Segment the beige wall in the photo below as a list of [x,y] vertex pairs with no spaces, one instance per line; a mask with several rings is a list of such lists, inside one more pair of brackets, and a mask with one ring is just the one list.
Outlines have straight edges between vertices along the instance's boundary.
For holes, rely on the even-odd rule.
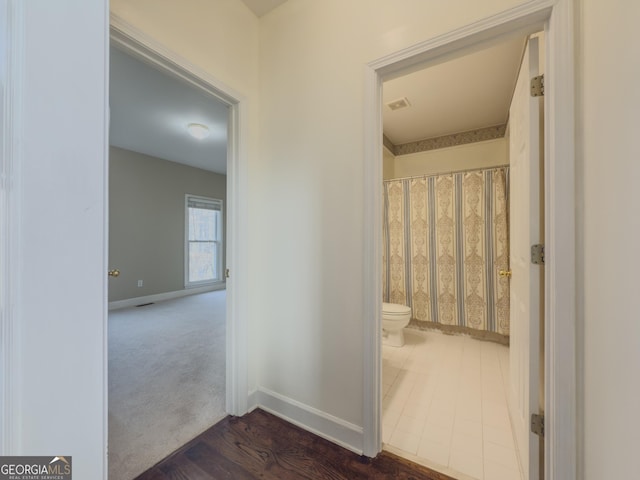
[[212,1],[190,0],[172,0],[159,2],[155,0],[110,0],[110,12],[117,16],[196,65],[245,95],[253,97],[257,90],[259,76],[257,75],[258,47],[258,18],[239,0],[216,0]]
[[[109,280],[109,302],[149,295],[184,290],[185,197],[187,193],[223,200],[223,218],[226,218],[226,176],[114,147],[110,147],[109,209],[109,266],[120,270],[120,276]],[[143,280],[143,287],[137,287],[137,280]]]
[[454,171],[460,171],[479,168],[487,168],[509,164],[508,147],[508,139],[502,138],[487,141],[433,150],[412,154],[397,156],[393,159],[393,176],[388,178],[399,178],[424,175],[430,175]]
[[637,32],[640,19],[640,2],[581,0],[578,15],[580,21],[577,80],[578,84],[578,148],[577,181],[580,212],[578,226],[578,305],[580,366],[583,380],[580,396],[584,410],[579,418],[584,440],[580,479],[638,478],[638,446],[640,442],[640,410],[637,403],[640,397],[640,309],[637,302],[639,285],[640,257],[637,253],[640,242],[640,161],[640,143],[638,137],[640,94],[637,84],[640,73],[640,45]]
[[394,169],[395,157],[387,148],[383,148],[383,179],[386,180],[394,178]]
[[60,450],[73,457],[73,479],[106,479],[107,446],[106,281],[106,168],[108,136],[108,12],[106,1],[1,1],[0,47],[0,112],[0,172],[0,329],[0,375],[2,379],[0,409],[1,455],[48,455]]

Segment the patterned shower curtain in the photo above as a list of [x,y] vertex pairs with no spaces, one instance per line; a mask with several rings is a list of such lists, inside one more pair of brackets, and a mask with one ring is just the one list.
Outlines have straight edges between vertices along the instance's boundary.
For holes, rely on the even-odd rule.
[[412,307],[412,320],[435,323],[509,335],[509,279],[499,276],[498,271],[508,269],[509,261],[508,216],[508,166],[492,169],[386,181],[384,191],[384,226],[383,297],[385,302],[404,304]]

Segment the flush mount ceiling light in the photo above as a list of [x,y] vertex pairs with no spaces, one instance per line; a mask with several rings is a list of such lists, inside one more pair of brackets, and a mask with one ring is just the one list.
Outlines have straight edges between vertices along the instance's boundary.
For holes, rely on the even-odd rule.
[[198,139],[203,139],[209,136],[210,134],[209,128],[205,125],[197,123],[191,123],[186,127],[191,136]]

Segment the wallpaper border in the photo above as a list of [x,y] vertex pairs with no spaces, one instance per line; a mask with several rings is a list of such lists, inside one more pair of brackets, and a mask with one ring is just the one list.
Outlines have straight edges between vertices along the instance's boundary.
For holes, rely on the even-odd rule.
[[502,138],[506,135],[507,124],[505,124],[467,131],[454,134],[446,135],[398,145],[394,145],[386,136],[383,136],[384,145],[396,156],[411,154],[432,150],[449,147]]

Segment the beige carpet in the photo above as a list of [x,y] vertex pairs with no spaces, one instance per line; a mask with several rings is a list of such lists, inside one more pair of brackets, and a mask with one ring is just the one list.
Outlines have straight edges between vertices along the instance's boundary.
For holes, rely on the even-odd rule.
[[158,303],[151,305],[111,311],[109,319],[109,480],[131,480],[225,416],[225,304],[226,292],[222,290]]

